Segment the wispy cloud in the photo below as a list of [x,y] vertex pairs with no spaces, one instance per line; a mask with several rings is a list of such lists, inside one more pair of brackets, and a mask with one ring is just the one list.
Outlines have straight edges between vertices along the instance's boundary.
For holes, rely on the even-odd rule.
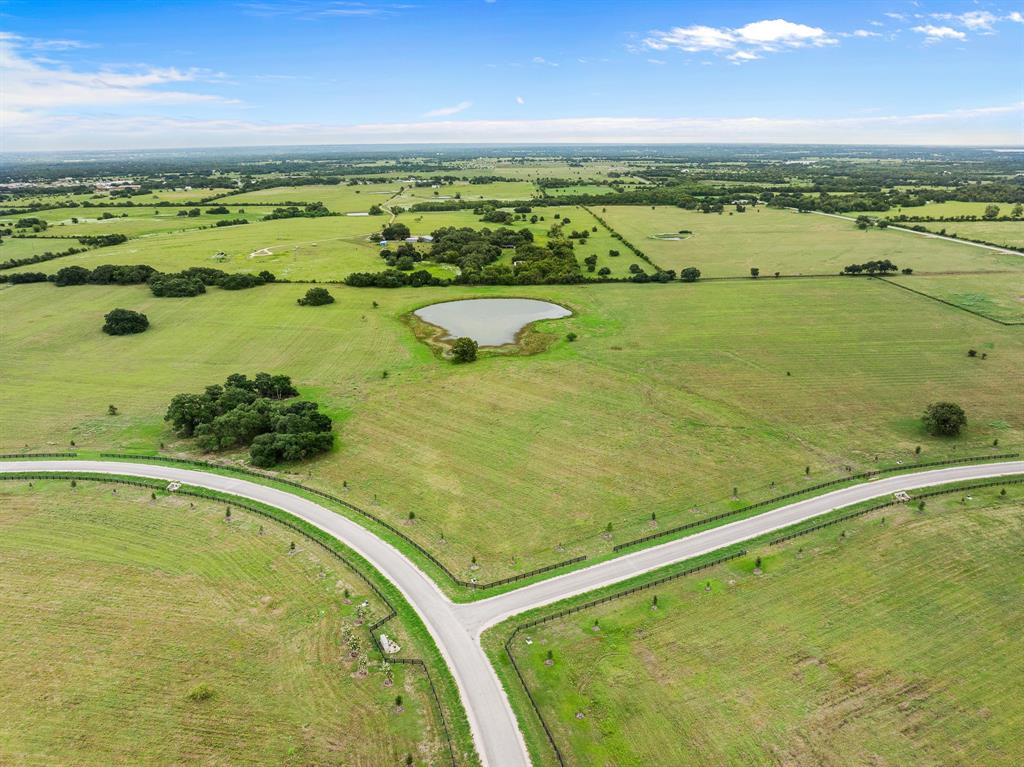
[[267,18],[284,17],[291,17],[301,20],[315,20],[334,17],[339,18],[380,17],[395,16],[399,11],[418,7],[412,4],[352,2],[318,2],[314,0],[294,0],[290,2],[282,2],[254,0],[250,2],[239,3],[238,7],[247,15]]
[[423,117],[439,117],[455,115],[468,109],[472,106],[472,102],[467,100],[460,102],[456,105],[438,108],[424,113]]
[[709,53],[723,55],[729,60],[737,63],[759,59],[763,54],[810,47],[821,47],[837,44],[839,40],[821,28],[792,22],[782,19],[755,21],[738,28],[714,27],[703,25],[673,28],[667,31],[654,30],[642,43],[646,49],[661,51],[675,49],[690,53]]
[[931,44],[947,40],[965,41],[968,34],[948,26],[937,26],[928,24],[912,27],[912,31],[916,32],[925,36],[925,44]]
[[173,87],[188,83],[223,80],[222,74],[196,68],[182,69],[167,67],[102,68],[97,70],[77,71],[52,60],[34,55],[32,51],[67,50],[66,41],[35,40],[0,31],[0,76],[4,84],[2,121],[8,126],[19,123],[35,123],[53,109],[88,108],[128,105],[177,104],[203,102],[234,103],[221,97]]
[[535,120],[455,120],[347,125],[311,123],[268,123],[233,120],[192,120],[176,118],[57,115],[7,128],[7,150],[230,146],[307,144],[416,143],[660,143],[709,142],[1006,145],[1020,144],[1016,125],[1024,112],[1024,101],[1005,105],[904,115],[858,115],[837,118],[713,117],[692,118],[594,117]]
[[515,100],[518,105],[522,105],[525,104],[525,99],[521,96],[516,96]]

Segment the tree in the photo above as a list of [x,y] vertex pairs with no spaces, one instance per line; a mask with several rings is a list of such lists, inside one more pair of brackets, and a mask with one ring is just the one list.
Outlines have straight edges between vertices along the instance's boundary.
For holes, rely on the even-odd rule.
[[760,272],[759,268],[755,267],[751,267],[750,270],[750,274],[752,278],[756,278],[758,277]]
[[470,337],[459,337],[453,342],[451,348],[451,357],[454,363],[467,363],[477,360],[478,343]]
[[957,436],[968,421],[965,412],[958,404],[950,402],[937,402],[928,405],[922,419],[926,429],[930,433],[937,436]]
[[123,335],[142,333],[149,327],[149,321],[145,314],[125,309],[117,308],[105,315],[105,323],[102,330],[109,335]]
[[319,306],[334,303],[335,299],[324,287],[315,287],[309,289],[303,298],[297,299],[297,304],[305,306]]
[[1011,211],[1011,217],[1016,218],[1021,218],[1024,214],[1024,205],[1017,203]]
[[393,240],[401,240],[409,237],[411,233],[409,227],[402,223],[393,223],[383,228],[381,235],[381,239],[390,241]]
[[984,213],[984,218],[989,219],[993,219],[997,218],[1000,212],[999,206],[994,204],[990,204],[986,206]]
[[686,267],[680,271],[680,280],[684,282],[695,282],[700,278],[701,274],[700,270],[694,267]]

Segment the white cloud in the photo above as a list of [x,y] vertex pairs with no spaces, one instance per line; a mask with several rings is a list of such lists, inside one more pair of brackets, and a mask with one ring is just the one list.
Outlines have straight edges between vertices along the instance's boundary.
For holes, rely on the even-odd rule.
[[521,96],[516,96],[515,100],[517,104],[521,105],[525,104],[525,99]]
[[758,54],[809,47],[819,47],[836,44],[838,40],[823,29],[780,19],[755,21],[738,28],[722,28],[699,25],[684,27],[675,27],[667,31],[654,30],[643,41],[643,46],[648,49],[660,51],[676,49],[691,53],[706,52],[723,55],[735,63],[751,61],[762,57]]
[[883,14],[889,18],[896,20],[902,21],[907,19],[908,17],[904,14],[896,12],[887,12]]
[[925,43],[933,43],[940,42],[944,40],[954,40],[961,41],[966,40],[967,36],[964,32],[956,30],[948,26],[923,25],[913,27],[912,31],[925,35]]
[[651,64],[660,66],[668,63],[664,60],[653,58],[647,58],[646,61]]
[[698,25],[689,27],[676,27],[667,32],[652,31],[652,36],[644,40],[644,44],[649,48],[656,50],[666,50],[674,47],[689,52],[721,50],[728,50],[734,48],[736,44],[736,38],[729,30]]
[[853,37],[859,38],[882,37],[881,33],[866,30],[862,29],[856,29],[849,35]]
[[455,115],[469,109],[472,105],[472,101],[462,101],[455,105],[446,107],[438,108],[427,112],[422,116],[427,117],[438,117]]
[[1011,22],[1024,24],[1024,15],[1020,12],[1015,11],[1008,14],[1005,18],[1006,20]]
[[[554,67],[558,67],[560,65],[556,62],[553,62],[548,60],[541,56],[535,56],[531,59],[531,63],[539,65],[542,65]],[[581,60],[581,63],[586,63],[586,60]]]
[[943,13],[936,13],[930,14],[931,18],[947,21],[953,21],[970,30],[991,30],[994,24],[1000,20],[997,16],[987,11],[970,11],[961,14]]
[[3,106],[6,120],[20,121],[41,110],[72,107],[102,107],[143,104],[177,104],[201,102],[234,103],[219,96],[177,89],[167,89],[163,86],[223,79],[223,75],[194,68],[184,70],[172,67],[138,67],[131,69],[102,68],[95,71],[75,71],[51,60],[25,53],[26,50],[55,50],[66,48],[67,41],[47,41],[26,39],[14,34],[0,32],[0,78],[3,82]]
[[232,120],[199,120],[145,116],[136,117],[55,115],[5,128],[7,151],[78,149],[287,145],[303,144],[516,143],[705,143],[709,142],[994,145],[1021,145],[1017,124],[1024,113],[1024,102],[999,106],[908,115],[859,115],[839,118],[691,117],[659,118],[631,117],[592,117],[537,120],[454,120],[348,125],[308,123],[273,123]]
[[765,20],[748,24],[736,30],[736,34],[742,41],[763,46],[767,48],[778,46],[803,47],[808,45],[819,46],[834,44],[836,40],[829,37],[823,29],[791,22],[781,19]]
[[758,54],[748,51],[737,51],[726,57],[733,62],[739,63],[756,60],[762,58]]

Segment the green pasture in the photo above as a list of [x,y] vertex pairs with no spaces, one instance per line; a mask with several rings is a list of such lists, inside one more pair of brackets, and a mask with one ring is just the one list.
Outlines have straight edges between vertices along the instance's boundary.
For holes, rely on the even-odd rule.
[[215,204],[222,204],[230,206],[243,205],[248,202],[272,206],[263,209],[265,213],[271,213],[273,204],[291,202],[305,203],[322,202],[329,210],[339,213],[366,212],[374,205],[382,205],[399,190],[401,185],[396,180],[382,183],[351,185],[345,183],[325,185],[291,186],[275,187],[231,195],[218,199]]
[[[524,631],[516,640],[513,652],[568,765],[798,765],[984,765],[988,767],[1017,765],[1024,745],[1024,709],[1021,705],[1024,599],[1017,563],[1024,526],[1024,492],[1011,484],[1005,497],[996,488],[929,499],[923,512],[914,505],[885,510],[775,546],[758,546],[742,559]],[[557,764],[538,727],[535,738],[538,767]]]
[[616,190],[607,185],[589,184],[577,184],[572,186],[560,187],[555,187],[544,189],[547,195],[553,197],[580,195],[613,195],[617,194]]
[[[60,252],[73,248],[85,248],[82,244],[74,239],[67,239],[30,236],[32,237],[4,237],[0,249],[0,261],[11,259],[24,258],[42,254],[46,252]],[[41,271],[43,265],[32,264],[22,267],[16,267],[20,271]]]
[[[916,272],[957,271],[992,271],[1024,268],[1024,261],[1017,256],[1001,255],[958,243],[929,240],[913,234],[891,230],[859,230],[852,221],[811,213],[802,213],[759,206],[737,214],[730,205],[724,214],[707,214],[666,206],[609,206],[593,207],[609,224],[662,267],[676,269],[694,265],[707,277],[749,275],[750,268],[759,267],[762,278],[779,271],[785,274],[837,274],[848,264],[888,258],[901,268],[910,267]],[[651,239],[651,235],[688,229],[694,235],[677,242]]]
[[[976,240],[1008,247],[1024,248],[1024,221],[994,222],[979,222],[923,222],[919,224],[929,231],[937,233],[953,234],[964,239]],[[1024,253],[1019,257],[1024,259]]]
[[405,206],[409,206],[418,202],[437,201],[459,198],[466,201],[483,200],[528,200],[538,196],[538,190],[531,181],[517,181],[513,182],[491,182],[480,184],[461,182],[449,184],[440,184],[436,187],[419,187],[404,183],[405,188],[396,203]]
[[1005,322],[1024,323],[1024,273],[1016,271],[1000,274],[966,274],[905,277],[901,275],[889,279],[913,289]]
[[1014,207],[1014,203],[948,201],[929,203],[923,206],[901,207],[895,207],[883,212],[879,211],[858,211],[844,215],[856,216],[862,214],[874,217],[893,217],[901,215],[912,217],[926,217],[941,218],[971,215],[982,217],[988,205],[995,204],[1000,208],[1000,215],[1009,216]]
[[[0,452],[28,449],[123,449],[188,453],[195,448],[168,432],[161,418],[171,397],[182,391],[198,391],[234,372],[284,372],[335,417],[339,439],[334,453],[290,469],[303,481],[337,492],[397,524],[465,577],[495,578],[581,554],[604,554],[611,544],[848,473],[888,465],[924,460],[1014,450],[1024,443],[1024,392],[1018,384],[1024,344],[1019,328],[1006,328],[878,281],[837,277],[817,280],[772,280],[660,285],[606,285],[378,290],[331,287],[337,303],[315,308],[295,305],[306,286],[281,284],[234,292],[215,289],[195,299],[155,299],[145,287],[14,285],[0,289],[5,358],[0,388]],[[403,322],[403,315],[429,302],[476,296],[526,296],[555,301],[572,308],[576,316],[540,325],[553,344],[534,356],[486,356],[472,365],[456,366],[433,356]],[[970,423],[957,441],[928,437],[918,419],[928,403],[943,398],[961,403]],[[100,332],[103,315],[116,306],[146,312],[152,328],[137,337],[110,337]],[[969,348],[986,351],[987,359],[967,358]]]
[[[424,676],[394,666],[394,685],[388,688],[365,627],[359,626],[358,604],[367,599],[366,620],[384,616],[387,609],[356,574],[312,542],[278,524],[234,507],[229,521],[223,504],[108,483],[12,480],[0,483],[0,574],[5,587],[0,602],[5,648],[0,655],[0,763],[12,765],[106,765],[345,764],[401,765],[410,753],[416,765],[436,764],[446,744]],[[361,676],[344,640],[344,626],[351,626],[369,660],[367,676]],[[409,641],[395,620],[387,628],[407,648]],[[403,696],[404,712],[395,712],[396,694]]]
[[[379,245],[367,236],[385,223],[387,217],[331,217],[286,219],[235,226],[158,234],[130,241],[121,245],[97,249],[88,253],[21,268],[22,271],[52,272],[69,265],[80,265],[91,268],[101,264],[147,263],[161,271],[170,272],[193,266],[211,266],[229,271],[256,272],[268,269],[281,278],[302,279],[340,280],[353,271],[377,271],[385,266],[378,255]],[[1,255],[8,244],[17,240],[6,240],[0,248]]]
[[[100,208],[94,207],[60,208],[42,211],[35,215],[50,223],[46,233],[63,236],[80,236],[118,233],[133,237],[213,226],[220,220],[246,219],[251,222],[259,220],[265,212],[258,208],[245,211],[244,207],[229,207],[229,214],[210,214],[206,213],[215,203],[183,208],[165,207]],[[202,213],[195,217],[177,215],[180,210],[188,210],[197,206]],[[108,212],[113,218],[100,218]]]

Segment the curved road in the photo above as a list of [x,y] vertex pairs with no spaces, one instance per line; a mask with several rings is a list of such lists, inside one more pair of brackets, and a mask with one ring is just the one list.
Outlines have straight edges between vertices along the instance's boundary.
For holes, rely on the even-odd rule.
[[973,480],[1024,473],[1024,461],[958,466],[878,479],[784,506],[752,517],[625,555],[487,599],[463,604],[453,603],[428,576],[398,550],[352,520],[304,498],[248,480],[172,466],[108,461],[70,460],[0,461],[0,472],[89,472],[134,476],[185,483],[255,500],[281,509],[319,527],[359,553],[397,587],[423,620],[455,678],[484,767],[527,767],[531,762],[514,714],[502,686],[479,642],[484,629],[516,614],[764,534],[849,505],[896,492],[963,480]]

